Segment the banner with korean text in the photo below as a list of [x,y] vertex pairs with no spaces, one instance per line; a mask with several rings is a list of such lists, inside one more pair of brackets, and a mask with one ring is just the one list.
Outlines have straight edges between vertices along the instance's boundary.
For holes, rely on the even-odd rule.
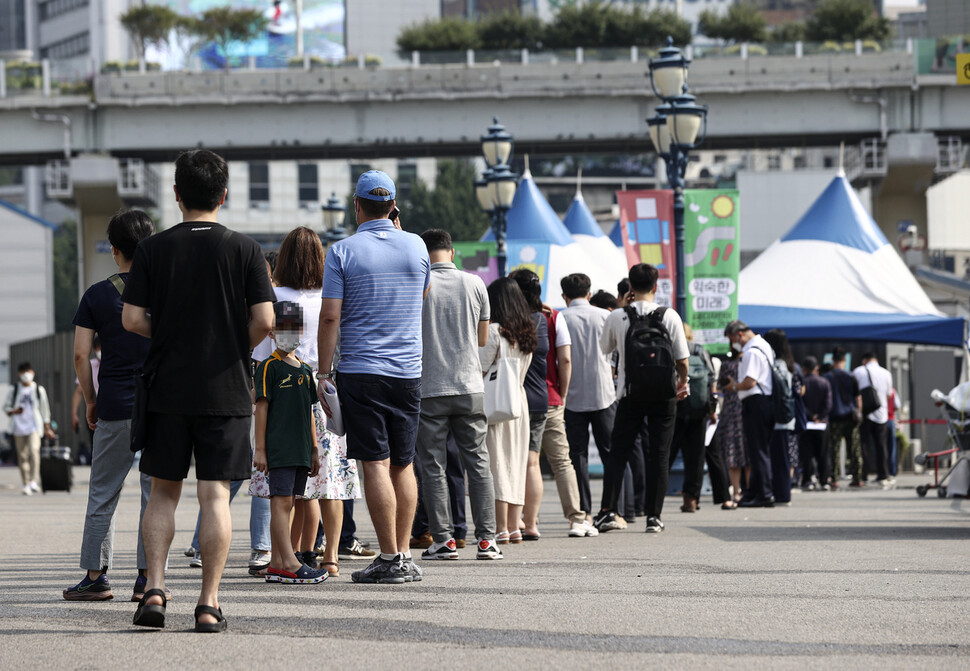
[[658,304],[674,308],[675,255],[673,223],[673,195],[672,191],[649,190],[617,191],[623,247],[626,254],[628,267],[641,263],[648,263],[658,268],[659,276],[656,298]]

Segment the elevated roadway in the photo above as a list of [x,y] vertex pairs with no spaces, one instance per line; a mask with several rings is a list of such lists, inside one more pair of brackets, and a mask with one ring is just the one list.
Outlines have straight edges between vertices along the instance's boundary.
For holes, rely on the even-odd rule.
[[[93,96],[19,96],[0,99],[0,163],[39,163],[64,155],[64,136],[59,125],[36,121],[33,112],[60,114],[70,120],[72,153],[94,152],[153,161],[169,160],[183,148],[203,146],[240,160],[471,155],[478,152],[480,134],[496,114],[515,135],[519,153],[638,152],[648,149],[645,120],[659,102],[650,91],[646,62],[612,62],[461,65],[431,65],[403,68],[176,72],[111,74],[95,77]],[[707,148],[830,145],[905,131],[970,136],[965,110],[970,109],[970,87],[956,87],[953,76],[917,76],[910,53],[706,59],[696,61],[690,69],[691,89],[710,109]]]

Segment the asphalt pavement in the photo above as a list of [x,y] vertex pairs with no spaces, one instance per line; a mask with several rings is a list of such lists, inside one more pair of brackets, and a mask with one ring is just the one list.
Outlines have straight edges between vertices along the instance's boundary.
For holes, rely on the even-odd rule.
[[[230,630],[220,635],[194,634],[192,616],[202,574],[181,553],[189,545],[195,518],[194,483],[186,483],[171,556],[168,586],[174,594],[165,631],[145,630],[131,626],[138,496],[134,472],[122,494],[116,526],[115,565],[109,574],[116,597],[108,602],[66,602],[60,593],[81,578],[78,560],[86,502],[88,469],[76,466],[74,490],[23,497],[16,468],[0,468],[0,669],[279,668],[295,669],[508,668],[615,669],[656,668],[721,669],[741,668],[966,669],[970,663],[970,501],[917,497],[914,486],[929,481],[928,476],[901,476],[898,489],[794,494],[792,507],[723,511],[705,497],[697,514],[683,514],[672,496],[666,500],[664,533],[646,535],[642,518],[627,529],[588,539],[568,538],[553,482],[546,481],[538,542],[503,547],[506,558],[498,562],[476,561],[472,543],[455,562],[423,562],[424,581],[400,586],[353,585],[349,574],[364,562],[342,562],[340,577],[315,586],[272,585],[247,575],[249,499],[242,495],[233,503],[233,543],[220,597]],[[361,539],[375,540],[363,501],[356,516]]]

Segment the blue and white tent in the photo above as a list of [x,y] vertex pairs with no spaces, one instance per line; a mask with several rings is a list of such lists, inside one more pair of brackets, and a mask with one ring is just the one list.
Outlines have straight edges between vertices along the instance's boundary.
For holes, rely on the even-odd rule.
[[[561,296],[560,279],[572,273],[585,273],[591,278],[593,293],[600,289],[614,292],[617,280],[600,265],[592,251],[585,248],[575,240],[538,189],[530,172],[526,170],[521,179],[507,220],[507,262],[509,269],[524,266],[536,271],[542,280],[544,301],[556,307],[562,307],[564,302]],[[481,240],[494,240],[494,234],[489,230]],[[625,262],[621,270],[625,273]]]
[[877,341],[962,346],[965,340],[965,321],[961,318],[949,318],[937,310],[878,226],[866,211],[845,177],[836,177],[791,230],[767,249],[742,271],[739,278],[739,317],[758,332],[780,327],[793,339],[828,339]]
[[619,220],[617,220],[610,233],[608,237],[614,244],[616,246],[622,250],[623,248],[622,229],[621,224]]
[[589,252],[600,267],[605,276],[615,280],[609,287],[595,287],[594,290],[602,288],[615,295],[617,283],[627,275],[627,259],[622,246],[617,246],[610,238],[606,236],[585,202],[582,193],[578,190],[563,222],[566,228],[576,242]]

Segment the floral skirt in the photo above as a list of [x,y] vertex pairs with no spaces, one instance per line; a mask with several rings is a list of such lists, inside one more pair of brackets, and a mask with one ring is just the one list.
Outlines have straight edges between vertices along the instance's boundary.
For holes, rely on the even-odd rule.
[[[312,412],[316,427],[317,441],[317,456],[320,463],[319,475],[308,479],[304,495],[297,498],[312,499],[346,500],[360,498],[360,486],[357,471],[356,461],[347,458],[346,438],[335,435],[326,429],[326,416],[320,403],[312,405]],[[267,475],[253,469],[250,481],[249,493],[253,496],[268,498],[269,484]]]

